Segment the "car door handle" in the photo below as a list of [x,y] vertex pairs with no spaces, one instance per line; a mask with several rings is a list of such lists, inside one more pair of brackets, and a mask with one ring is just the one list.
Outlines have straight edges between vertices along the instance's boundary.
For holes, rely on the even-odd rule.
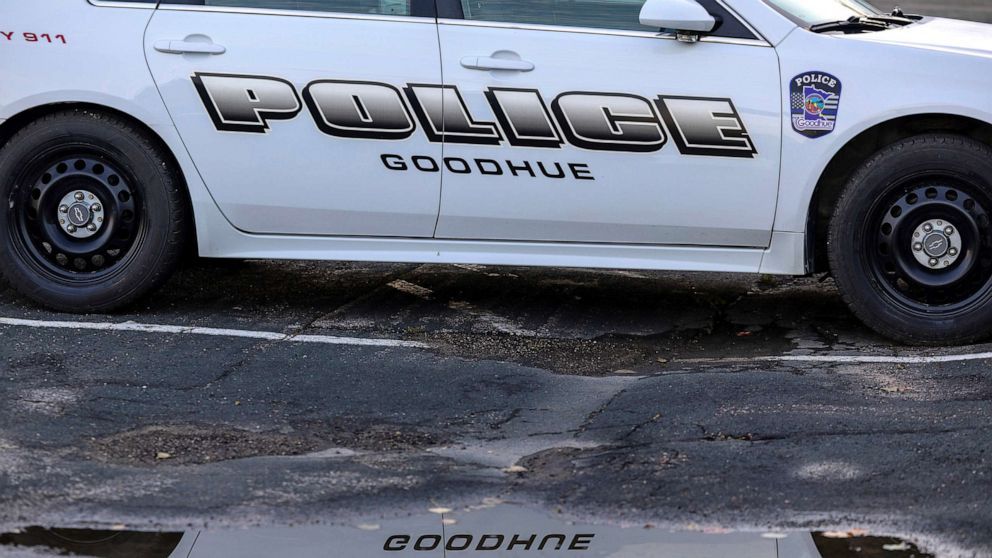
[[164,40],[155,42],[154,49],[160,52],[170,54],[195,54],[218,55],[224,54],[227,50],[224,46],[212,43],[182,41],[168,40]]
[[488,71],[493,71],[497,70],[504,71],[510,71],[529,72],[535,70],[535,65],[529,61],[488,57],[466,57],[461,60],[461,65],[468,69]]

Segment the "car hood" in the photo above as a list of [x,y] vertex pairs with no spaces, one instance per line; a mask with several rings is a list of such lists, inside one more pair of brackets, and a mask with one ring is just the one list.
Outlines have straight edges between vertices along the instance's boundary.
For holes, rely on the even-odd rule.
[[880,32],[845,36],[852,39],[934,50],[973,55],[992,58],[992,25],[981,23],[939,18],[925,18],[919,22],[903,27]]

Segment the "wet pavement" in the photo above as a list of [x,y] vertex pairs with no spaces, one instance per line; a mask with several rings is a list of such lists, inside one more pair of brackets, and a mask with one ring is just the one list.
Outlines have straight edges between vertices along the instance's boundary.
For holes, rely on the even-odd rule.
[[570,556],[628,558],[855,558],[930,558],[911,543],[890,537],[877,537],[861,532],[823,532],[775,531],[736,533],[712,530],[708,532],[668,532],[650,525],[621,527],[575,522],[510,504],[489,503],[460,511],[438,508],[415,517],[347,525],[339,525],[190,530],[183,532],[149,532],[118,530],[93,530],[31,527],[0,535],[0,549],[29,556],[58,555],[67,551],[80,556],[164,558],[211,558],[224,555],[245,558],[290,555],[296,557],[350,556],[368,558],[380,556]]
[[[989,360],[959,360],[992,350],[990,346],[937,350],[897,348],[866,330],[847,312],[829,280],[606,271],[436,266],[202,261],[183,271],[161,292],[124,315],[79,317],[47,313],[3,290],[0,300],[0,338],[0,531],[45,526],[176,530],[402,520],[417,517],[433,506],[465,511],[492,502],[511,502],[568,519],[665,531],[847,531],[903,538],[941,556],[986,556],[992,553],[992,470],[989,461],[992,386]],[[90,329],[93,324],[113,324],[127,331]],[[278,332],[275,336],[243,337],[248,332]],[[797,362],[759,359],[774,356],[804,359]],[[849,361],[881,357],[890,363]],[[386,345],[350,345],[355,340]]]

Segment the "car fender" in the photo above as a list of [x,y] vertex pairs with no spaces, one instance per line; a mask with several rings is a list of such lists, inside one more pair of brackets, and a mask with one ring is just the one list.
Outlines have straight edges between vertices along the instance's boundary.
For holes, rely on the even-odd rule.
[[[5,46],[4,56],[0,58],[0,76],[4,76],[4,86],[0,88],[0,122],[14,123],[19,115],[74,105],[108,109],[125,115],[141,123],[158,136],[177,161],[187,186],[195,217],[198,241],[201,245],[209,245],[210,231],[232,226],[221,214],[201,179],[154,83],[144,55],[144,31],[154,10],[146,8],[100,6],[78,0],[55,0],[58,8],[39,10],[35,3],[10,3],[2,8],[6,27],[14,31],[15,40]],[[65,36],[65,42],[27,41],[22,36],[27,32]],[[113,79],[108,79],[105,72],[92,71],[96,64],[113,66]],[[27,68],[45,68],[44,72],[26,71]]]
[[[837,154],[854,139],[874,127],[905,117],[931,115],[945,115],[992,123],[992,112],[985,108],[989,104],[986,96],[990,86],[987,69],[988,59],[860,41],[799,30],[787,38],[778,49],[782,66],[783,94],[783,146],[780,190],[774,231],[806,233],[811,203],[826,169]],[[841,80],[843,86],[835,129],[823,137],[809,138],[794,130],[790,113],[792,92],[790,85],[795,76],[814,71],[829,73]],[[810,51],[822,54],[811,62]],[[864,153],[865,160],[873,154]]]

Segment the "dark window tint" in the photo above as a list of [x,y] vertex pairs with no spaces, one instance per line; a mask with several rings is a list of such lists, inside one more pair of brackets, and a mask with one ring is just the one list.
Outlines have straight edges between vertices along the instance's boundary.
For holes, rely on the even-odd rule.
[[222,7],[289,10],[302,11],[332,12],[358,14],[403,16],[416,15],[433,15],[433,0],[428,0],[164,0],[162,4],[177,4]]
[[738,19],[733,15],[716,0],[696,0],[712,15],[717,19],[717,26],[710,35],[720,37],[747,39],[757,39],[758,37]]
[[645,0],[461,0],[465,19],[485,21],[565,26],[599,28],[638,31],[652,31],[639,23],[639,15]]
[[[645,0],[458,0],[464,19],[483,21],[595,28],[629,31],[655,32],[659,30],[641,25],[639,16]],[[711,34],[715,36],[752,39],[756,38],[752,32],[716,0],[697,0],[717,21],[717,26]],[[454,17],[445,8],[441,17]],[[447,7],[449,0],[440,0],[442,7]]]

